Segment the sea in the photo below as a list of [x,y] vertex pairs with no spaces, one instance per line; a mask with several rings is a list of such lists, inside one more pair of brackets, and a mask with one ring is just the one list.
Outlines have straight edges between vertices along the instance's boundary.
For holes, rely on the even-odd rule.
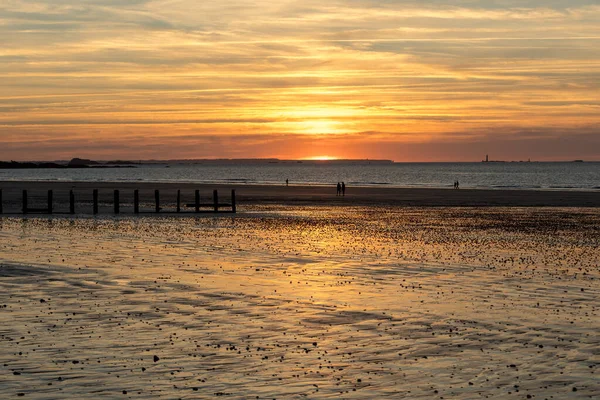
[[336,162],[318,161],[255,162],[213,161],[209,162],[187,163],[172,162],[141,164],[112,168],[18,169],[0,169],[0,181],[49,181],[82,182],[168,182],[255,185],[283,185],[287,179],[290,185],[334,185],[338,182],[345,182],[346,186],[407,187],[439,188],[452,187],[455,181],[459,182],[460,188],[557,190],[600,190],[600,162],[515,162],[387,163],[363,161]]

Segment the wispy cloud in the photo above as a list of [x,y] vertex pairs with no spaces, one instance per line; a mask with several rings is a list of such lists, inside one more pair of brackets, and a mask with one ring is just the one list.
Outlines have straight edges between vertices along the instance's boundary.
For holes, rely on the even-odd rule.
[[[449,1],[298,1],[234,0],[225,3],[184,0],[4,0],[0,6],[0,132],[0,159],[51,158],[59,151],[77,155],[77,143],[98,156],[121,145],[122,157],[139,158],[138,153],[164,151],[184,157],[231,156],[240,152],[231,146],[204,146],[222,139],[250,152],[247,156],[310,156],[316,145],[329,147],[326,154],[374,158],[384,153],[388,159],[431,159],[437,145],[458,142],[453,158],[467,158],[482,141],[536,141],[553,144],[557,134],[573,139],[597,130],[600,120],[597,106],[600,100],[600,7],[596,1],[527,0]],[[135,147],[141,135],[156,147]],[[407,153],[397,150],[408,144],[420,152]],[[193,142],[215,153],[202,155]],[[517,133],[540,132],[534,137]],[[262,146],[253,146],[258,136]],[[377,142],[391,144],[383,149]]]

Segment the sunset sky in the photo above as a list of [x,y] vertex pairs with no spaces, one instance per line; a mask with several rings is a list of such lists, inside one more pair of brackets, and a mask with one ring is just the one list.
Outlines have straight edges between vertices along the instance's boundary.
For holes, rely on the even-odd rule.
[[0,5],[0,160],[48,160],[81,157],[98,159],[249,158],[261,157],[300,158],[320,157],[390,159],[397,161],[478,161],[485,157],[509,160],[600,160],[600,3],[596,0],[445,0],[413,1],[391,0],[301,1],[231,0],[227,1],[165,0],[1,0]]

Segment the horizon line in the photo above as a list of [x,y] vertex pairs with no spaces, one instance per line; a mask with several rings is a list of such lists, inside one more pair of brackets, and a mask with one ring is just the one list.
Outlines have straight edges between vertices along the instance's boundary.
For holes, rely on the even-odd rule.
[[107,159],[98,158],[92,159],[87,158],[73,157],[72,159],[36,160],[0,160],[0,162],[11,163],[9,162],[26,163],[68,163],[73,160],[77,159],[85,161],[105,163],[111,162],[113,163],[118,162],[137,163],[141,164],[148,163],[179,163],[183,162],[187,163],[198,162],[285,162],[329,163],[352,162],[370,162],[399,164],[432,163],[536,163],[560,163],[583,162],[600,162],[600,160],[574,159],[562,160],[492,160],[488,161],[484,160],[463,161],[455,160],[423,161],[398,161],[390,159],[368,158],[304,158],[292,159],[271,157],[241,158],[185,158],[163,159],[131,159],[127,158]]

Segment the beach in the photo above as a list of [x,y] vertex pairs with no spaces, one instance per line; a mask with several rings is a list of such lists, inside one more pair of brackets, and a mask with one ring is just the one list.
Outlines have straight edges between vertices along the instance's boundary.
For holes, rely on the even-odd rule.
[[194,199],[194,191],[199,189],[202,202],[212,202],[213,190],[218,190],[221,201],[229,202],[231,190],[236,190],[236,199],[241,210],[261,205],[304,206],[374,206],[453,207],[600,207],[600,190],[515,190],[499,189],[495,190],[475,189],[426,188],[362,187],[348,186],[345,196],[336,196],[335,185],[328,186],[284,185],[205,184],[153,182],[55,182],[5,181],[0,183],[3,196],[5,213],[20,213],[22,190],[28,190],[30,201],[33,205],[43,206],[47,199],[47,190],[53,189],[57,212],[66,212],[69,208],[69,191],[74,190],[77,204],[76,213],[91,213],[92,191],[98,189],[100,202],[104,204],[105,212],[111,212],[114,190],[119,190],[124,212],[131,212],[132,208],[134,190],[139,190],[143,211],[153,211],[154,191],[159,190],[164,211],[174,211],[177,190],[181,191],[183,203],[192,203]]
[[446,399],[483,398],[594,398],[600,393],[598,340],[599,310],[600,211],[596,208],[551,207],[402,207],[325,204],[293,205],[259,202],[234,215],[168,216],[5,216],[0,219],[0,337],[4,396],[41,399],[62,398],[384,398]]

